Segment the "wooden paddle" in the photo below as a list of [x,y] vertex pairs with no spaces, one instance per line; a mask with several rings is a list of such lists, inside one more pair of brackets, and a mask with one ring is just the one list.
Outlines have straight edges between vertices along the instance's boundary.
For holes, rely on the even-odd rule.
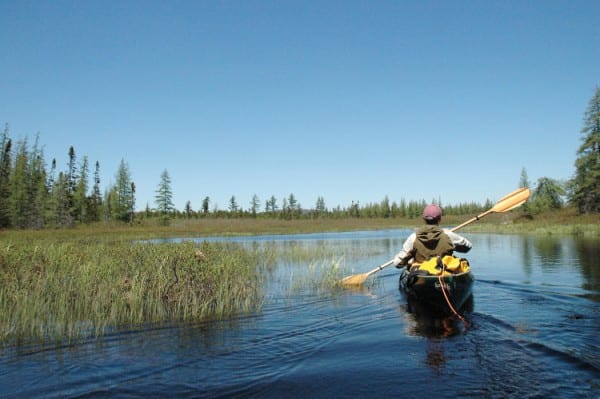
[[[530,190],[527,188],[521,188],[508,194],[499,200],[492,208],[452,229],[449,231],[456,231],[492,213],[507,212],[520,206],[526,202],[530,194]],[[348,276],[341,280],[341,283],[345,285],[359,285],[364,283],[369,276],[393,264],[393,260],[391,260],[366,273]]]

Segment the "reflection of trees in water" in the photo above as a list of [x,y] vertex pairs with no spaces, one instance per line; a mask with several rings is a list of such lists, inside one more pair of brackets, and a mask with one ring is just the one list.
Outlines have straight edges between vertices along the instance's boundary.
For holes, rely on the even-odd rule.
[[562,244],[566,238],[546,237],[535,237],[534,242],[534,247],[536,251],[536,255],[539,256],[540,262],[542,269],[547,270],[562,266],[564,262],[563,249]]
[[583,288],[588,290],[595,291],[596,296],[600,297],[600,276],[600,241],[596,239],[579,238],[575,240],[575,248],[581,269],[581,272],[584,278]]
[[532,243],[533,239],[529,236],[523,236],[522,251],[521,250],[523,268],[524,272],[527,277],[531,277],[533,268],[533,252],[531,248],[533,244]]
[[565,251],[565,243],[568,238],[547,236],[540,237],[534,236],[522,236],[522,248],[521,252],[523,268],[526,274],[530,275],[535,264],[539,264],[544,270],[552,269],[564,266],[566,256]]
[[592,291],[600,291],[600,240],[596,238],[574,237],[561,237],[545,236],[541,237],[533,236],[522,236],[522,249],[521,254],[524,273],[528,276],[532,274],[534,266],[539,264],[543,271],[548,271],[555,270],[560,268],[580,272],[583,278],[583,283],[582,288]]

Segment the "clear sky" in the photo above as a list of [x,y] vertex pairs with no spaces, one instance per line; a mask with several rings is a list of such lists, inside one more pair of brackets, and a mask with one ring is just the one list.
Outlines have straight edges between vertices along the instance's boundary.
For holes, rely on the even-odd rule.
[[442,203],[495,201],[517,187],[523,167],[534,184],[540,176],[563,180],[572,178],[584,113],[600,81],[600,0],[484,1],[278,1],[86,1],[4,0],[0,2],[0,123],[7,123],[12,139],[40,137],[47,163],[56,158],[59,170],[67,170],[69,146],[73,146],[79,162],[87,155],[92,174],[96,160],[100,163],[102,189],[114,183],[120,160],[127,162],[137,189],[137,208],[153,207],[162,170],[170,172],[175,207],[182,210],[188,199],[196,210],[207,195],[219,209],[227,209],[232,194],[244,209],[256,193],[262,204],[274,194],[279,203],[292,192],[304,208],[314,207],[318,196],[324,197],[327,208],[379,202],[387,195],[391,201],[441,199]]

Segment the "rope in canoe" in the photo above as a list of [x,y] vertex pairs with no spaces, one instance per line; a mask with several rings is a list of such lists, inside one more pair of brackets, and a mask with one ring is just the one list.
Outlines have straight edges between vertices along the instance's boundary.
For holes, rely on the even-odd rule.
[[443,262],[439,262],[442,264],[442,268],[441,272],[438,276],[438,278],[440,285],[441,290],[448,305],[453,314],[459,318],[463,323],[465,328],[468,328],[469,324],[463,316],[458,313],[452,304],[448,294],[447,291],[447,287],[443,279],[443,277],[445,270],[446,266]]

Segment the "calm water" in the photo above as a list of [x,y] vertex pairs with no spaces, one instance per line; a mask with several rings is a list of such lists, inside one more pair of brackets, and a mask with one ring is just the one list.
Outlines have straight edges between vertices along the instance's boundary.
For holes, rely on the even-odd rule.
[[[366,288],[334,294],[289,288],[293,276],[308,265],[281,264],[272,274],[266,293],[265,305],[259,314],[225,322],[178,325],[112,334],[102,339],[64,348],[4,350],[0,362],[0,395],[9,398],[117,397],[132,398],[166,397],[183,398],[379,398],[383,397],[472,398],[600,398],[600,240],[470,234],[474,248],[468,256],[476,278],[472,310],[465,313],[469,326],[454,320],[442,320],[408,312],[406,302],[397,289],[399,271],[391,267],[375,275]],[[252,245],[331,247],[348,269],[363,273],[390,259],[410,232],[406,230],[256,238]],[[252,238],[240,240],[249,243]]]

